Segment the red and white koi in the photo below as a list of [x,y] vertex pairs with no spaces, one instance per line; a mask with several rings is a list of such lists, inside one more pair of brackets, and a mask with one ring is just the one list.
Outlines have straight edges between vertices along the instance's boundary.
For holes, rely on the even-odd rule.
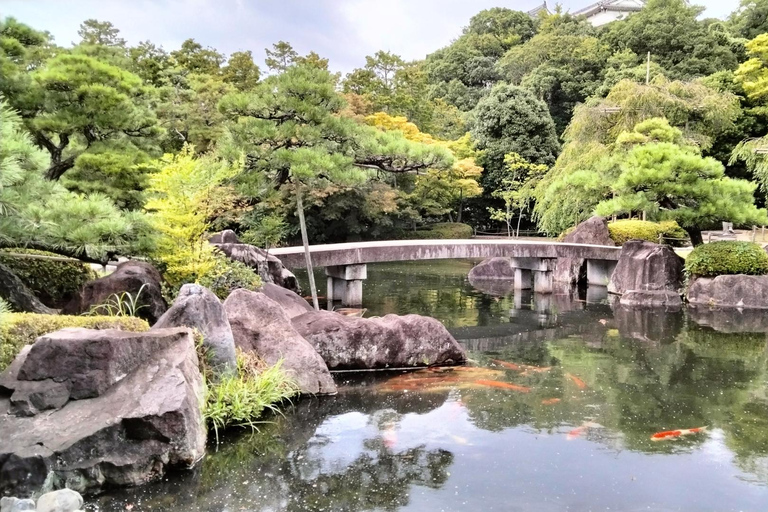
[[699,433],[704,431],[708,428],[705,426],[701,427],[686,429],[682,429],[666,431],[663,431],[655,433],[650,437],[651,441],[660,441],[664,440],[675,439],[685,436]]

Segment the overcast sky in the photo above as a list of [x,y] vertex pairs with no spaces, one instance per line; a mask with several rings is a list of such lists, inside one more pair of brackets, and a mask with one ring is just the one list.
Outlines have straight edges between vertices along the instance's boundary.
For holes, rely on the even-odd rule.
[[[192,37],[205,46],[211,46],[226,54],[241,50],[251,50],[258,65],[263,69],[264,48],[280,40],[289,41],[301,55],[313,50],[329,60],[332,70],[347,72],[364,64],[364,57],[381,49],[391,51],[409,60],[422,58],[457,37],[472,15],[485,8],[504,7],[526,11],[541,4],[540,0],[243,0],[0,0],[0,17],[12,16],[33,27],[51,32],[59,45],[68,45],[78,40],[77,30],[80,23],[87,18],[110,21],[121,30],[121,34],[131,45],[147,39],[169,51],[178,48],[183,40]],[[708,8],[704,16],[724,18],[738,6],[738,0],[692,0]],[[578,10],[595,0],[562,0],[564,9]]]

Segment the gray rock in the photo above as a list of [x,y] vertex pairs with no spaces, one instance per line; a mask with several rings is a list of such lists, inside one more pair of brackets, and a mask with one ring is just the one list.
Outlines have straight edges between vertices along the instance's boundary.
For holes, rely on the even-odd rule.
[[[0,494],[30,495],[45,486],[50,489],[67,487],[81,492],[97,490],[105,486],[123,486],[136,485],[161,477],[169,466],[192,466],[204,453],[206,435],[200,405],[204,393],[192,334],[189,329],[179,328],[136,333],[113,330],[66,329],[39,338],[34,345],[26,347],[0,377],[0,486]],[[59,390],[63,384],[69,392],[69,401],[61,407],[41,411],[31,416],[14,414],[10,398],[18,392],[27,392],[29,384]],[[46,394],[45,390],[36,388],[36,392]]]
[[50,492],[43,495],[39,498],[37,505],[37,512],[76,512],[83,506],[83,499],[79,493],[70,489],[61,489],[61,490]]
[[768,276],[730,275],[723,275],[713,278],[695,277],[688,286],[687,297],[688,302],[693,305],[702,305],[720,308],[768,309]]
[[139,306],[137,315],[152,324],[167,310],[167,305],[162,295],[162,276],[153,266],[147,263],[138,261],[128,261],[119,264],[113,273],[102,278],[86,283],[83,288],[62,310],[63,314],[77,315],[90,311],[93,306],[98,306],[112,299],[113,294],[119,295],[126,292],[138,297],[137,302]]
[[683,261],[670,247],[649,242],[636,240],[631,240],[623,245],[618,263],[612,275],[608,288],[609,293],[624,295],[631,291],[638,292],[671,292],[663,294],[635,293],[630,295],[622,304],[626,305],[669,306],[680,306],[679,302],[673,299],[672,294],[680,295],[683,276]]
[[593,245],[616,246],[615,242],[611,239],[607,219],[598,216],[594,216],[589,219],[579,224],[569,233],[563,239],[563,243],[589,244]]
[[231,260],[238,261],[254,269],[261,276],[263,283],[272,283],[298,293],[302,293],[294,274],[289,271],[278,258],[261,249],[251,245],[241,243],[233,232],[227,229],[221,233],[212,237],[209,241]]
[[265,283],[261,290],[265,295],[279,304],[291,320],[295,317],[314,310],[307,301],[297,294],[290,290],[271,283]]
[[174,327],[187,327],[196,329],[203,335],[203,342],[208,360],[215,374],[225,372],[235,371],[237,367],[235,345],[233,335],[223,307],[218,297],[209,290],[197,284],[184,284],[171,308],[158,320],[152,329]]
[[699,305],[692,305],[687,309],[689,318],[698,325],[709,327],[716,331],[724,333],[768,333],[768,315],[761,309],[715,308]]
[[667,290],[630,290],[621,295],[620,302],[621,306],[638,307],[662,307],[678,309],[682,307],[682,300],[679,292]]
[[380,318],[354,318],[327,311],[319,311],[305,314],[294,319],[293,324],[301,335],[312,344],[331,369],[362,369],[462,364],[466,359],[465,352],[443,325],[435,319],[417,315],[390,315]]
[[586,279],[586,269],[585,260],[581,258],[564,258],[557,258],[553,274],[553,281],[555,282],[567,284],[578,284],[583,278]]
[[272,365],[283,359],[283,368],[297,381],[302,393],[317,394],[336,394],[336,386],[325,363],[312,346],[293,327],[288,316],[279,304],[260,292],[254,292],[241,289],[233,291],[223,304],[233,333],[236,346],[243,350],[256,353],[268,364]]
[[20,499],[13,497],[4,497],[0,499],[0,512],[14,512],[35,511],[35,504],[33,500],[29,499]]
[[515,269],[510,258],[500,257],[493,257],[485,260],[472,268],[469,273],[469,281],[476,280],[500,279],[509,280],[514,280]]
[[[589,219],[579,224],[569,233],[563,239],[563,243],[615,246],[616,245],[610,237],[607,219],[598,216],[594,216]],[[553,280],[560,283],[577,284],[581,279],[586,277],[585,260],[580,258],[558,258],[555,267],[553,275]]]

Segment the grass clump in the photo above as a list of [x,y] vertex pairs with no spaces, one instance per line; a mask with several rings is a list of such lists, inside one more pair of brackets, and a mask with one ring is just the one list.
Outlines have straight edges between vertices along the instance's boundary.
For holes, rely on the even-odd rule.
[[34,343],[38,337],[68,327],[78,327],[92,329],[114,329],[137,332],[142,332],[149,329],[148,323],[142,319],[131,317],[48,315],[25,313],[5,313],[0,315],[0,372],[9,365],[24,346]]
[[674,221],[654,222],[638,220],[619,220],[608,224],[609,233],[611,238],[617,245],[621,245],[630,240],[643,240],[659,244],[660,234],[664,243],[675,246],[680,246],[687,243],[688,237],[687,233]]
[[467,239],[473,237],[473,230],[471,226],[461,223],[436,223],[425,228],[414,231],[404,231],[401,237],[403,239]]
[[241,262],[232,260],[218,253],[215,257],[215,264],[212,269],[203,275],[198,279],[198,283],[212,291],[218,298],[222,300],[226,299],[231,292],[237,289],[241,288],[249,290],[254,290],[260,287],[262,283],[260,276],[252,268]]
[[718,241],[701,245],[695,248],[686,259],[685,269],[688,276],[713,277],[720,275],[730,275],[735,274],[758,275],[768,274],[768,254],[757,244],[751,242],[733,241]]
[[67,302],[79,291],[86,282],[97,278],[96,273],[88,266],[82,263],[73,261],[59,261],[45,258],[61,256],[43,251],[20,248],[0,250],[0,263],[5,265],[20,278],[23,283],[47,306],[55,308],[63,306]]
[[272,366],[268,366],[254,354],[237,350],[237,374],[220,376],[216,381],[205,370],[207,386],[204,416],[210,428],[214,430],[218,443],[219,431],[232,427],[248,427],[255,429],[259,419],[265,411],[279,412],[277,405],[283,401],[288,400],[299,392],[299,387],[282,368],[282,360]]

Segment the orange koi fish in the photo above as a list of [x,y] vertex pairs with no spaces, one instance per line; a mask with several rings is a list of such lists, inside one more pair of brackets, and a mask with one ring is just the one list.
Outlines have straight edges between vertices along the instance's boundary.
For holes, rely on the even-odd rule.
[[658,441],[670,439],[674,439],[678,438],[682,436],[694,434],[699,433],[705,431],[707,426],[695,428],[685,429],[658,432],[649,437],[653,441]]
[[517,364],[505,361],[493,359],[492,362],[505,368],[512,370],[517,371],[521,370],[521,367]]
[[580,426],[575,428],[567,433],[566,440],[571,441],[579,437],[590,429],[602,428],[602,425],[591,421],[587,421]]
[[531,389],[528,387],[505,382],[489,380],[481,380],[474,381],[477,384],[490,387],[495,387],[512,390],[524,393],[528,393]]
[[559,398],[549,398],[551,399],[546,399],[542,400],[541,404],[544,405],[552,405],[560,402],[562,400]]
[[585,389],[587,388],[587,384],[581,379],[569,373],[564,374],[575,383],[574,384],[580,389]]

